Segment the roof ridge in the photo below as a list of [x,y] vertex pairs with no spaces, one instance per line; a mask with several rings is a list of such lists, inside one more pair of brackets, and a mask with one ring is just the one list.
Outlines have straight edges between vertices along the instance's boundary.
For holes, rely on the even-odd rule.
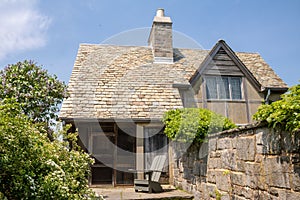
[[93,43],[95,44],[89,43],[81,43],[78,45],[83,46],[97,46],[112,47],[129,47],[144,48],[152,48],[149,46],[140,46],[128,45],[124,45],[108,44],[100,44],[102,43],[97,44]]

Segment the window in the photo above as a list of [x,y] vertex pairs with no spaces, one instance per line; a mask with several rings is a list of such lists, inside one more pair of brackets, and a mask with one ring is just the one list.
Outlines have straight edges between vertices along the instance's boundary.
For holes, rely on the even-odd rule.
[[206,87],[207,99],[223,99],[236,100],[240,100],[242,99],[242,95],[241,88],[242,78],[240,77],[217,76],[216,76],[209,76],[205,78],[206,82]]

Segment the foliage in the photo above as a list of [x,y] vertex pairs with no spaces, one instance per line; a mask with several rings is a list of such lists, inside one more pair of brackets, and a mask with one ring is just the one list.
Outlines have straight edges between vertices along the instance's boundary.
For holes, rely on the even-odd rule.
[[300,129],[300,84],[298,84],[290,88],[288,92],[287,93],[282,95],[282,99],[273,103],[269,105],[261,105],[258,110],[257,113],[254,114],[253,118],[258,121],[260,121],[267,122],[272,128],[279,127],[283,129],[283,130],[290,131],[296,131]]
[[90,166],[94,161],[76,145],[76,134],[66,134],[66,130],[62,131],[63,136],[72,142],[73,149],[69,149],[69,143],[63,140],[59,140],[59,134],[55,135],[55,140],[51,142],[41,128],[35,123],[23,114],[19,114],[23,108],[19,104],[7,99],[5,104],[0,104],[0,170],[0,198],[5,199],[88,199],[92,197],[94,193],[88,188],[87,178],[90,172]]
[[8,65],[5,69],[0,71],[0,99],[11,98],[15,98],[18,103],[20,103],[23,113],[31,118],[36,122],[47,122],[51,119],[55,119],[57,117],[57,113],[59,109],[59,106],[62,102],[63,98],[67,97],[66,86],[64,82],[59,81],[55,75],[53,76],[49,74],[34,62],[25,60],[12,65]]
[[216,200],[221,200],[222,199],[222,195],[220,191],[216,188],[215,187],[215,192]]
[[223,130],[227,130],[236,127],[230,120],[222,116],[211,111],[206,109],[196,108],[185,108],[183,109],[179,109],[167,111],[164,115],[163,120],[164,125],[165,123],[165,128],[164,133],[170,138],[177,141],[182,142],[203,142],[208,133],[212,133],[219,132]]

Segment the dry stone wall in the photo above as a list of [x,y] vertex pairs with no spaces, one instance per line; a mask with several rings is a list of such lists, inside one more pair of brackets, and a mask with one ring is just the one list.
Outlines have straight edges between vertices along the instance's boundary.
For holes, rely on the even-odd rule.
[[239,200],[254,199],[276,199],[300,200],[300,132],[293,134],[265,127],[261,125],[257,125],[209,135],[208,142],[200,145],[196,144],[192,145],[185,154],[180,154],[180,144],[173,143],[174,161],[174,185],[194,194],[196,199],[235,199]]

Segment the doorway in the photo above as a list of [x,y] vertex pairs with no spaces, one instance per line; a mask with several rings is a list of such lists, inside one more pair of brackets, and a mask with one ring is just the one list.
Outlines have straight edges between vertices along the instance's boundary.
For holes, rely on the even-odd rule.
[[107,184],[115,186],[120,185],[133,185],[134,175],[127,170],[131,169],[135,169],[136,164],[135,161],[135,156],[136,146],[135,135],[136,131],[135,126],[129,124],[123,123],[100,123],[95,125],[89,126],[88,137],[88,152],[92,155],[95,160],[95,163],[92,167],[91,172],[90,185],[103,185]]

